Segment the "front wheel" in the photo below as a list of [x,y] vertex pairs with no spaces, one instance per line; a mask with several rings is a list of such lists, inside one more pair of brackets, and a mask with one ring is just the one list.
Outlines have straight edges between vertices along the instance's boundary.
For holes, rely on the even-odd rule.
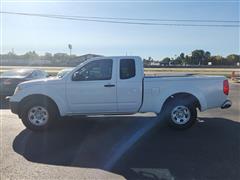
[[42,102],[30,101],[26,103],[22,110],[22,114],[21,118],[24,125],[29,129],[33,131],[43,131],[49,129],[57,118],[56,108],[50,103],[44,102]]
[[[164,115],[164,119],[170,127],[172,127],[176,129],[185,129],[189,128],[193,126],[197,119],[197,111],[196,107],[192,104],[188,104],[186,103],[182,100],[177,99],[175,100],[170,102],[166,104],[166,107],[165,107],[163,112],[162,112]],[[187,100],[186,102],[188,102]]]

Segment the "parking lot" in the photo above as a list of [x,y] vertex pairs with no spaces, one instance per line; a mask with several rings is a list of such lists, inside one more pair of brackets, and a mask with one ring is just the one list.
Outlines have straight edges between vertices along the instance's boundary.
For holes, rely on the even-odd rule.
[[49,132],[41,133],[35,133],[28,130],[23,126],[20,119],[15,115],[11,113],[6,102],[1,102],[1,162],[1,179],[155,179],[240,179],[240,83],[237,84],[231,84],[230,97],[233,103],[232,108],[223,110],[217,109],[201,113],[200,112],[198,121],[194,127],[185,131],[176,131],[166,127],[151,113],[128,116],[103,116],[95,117],[66,119],[60,122],[57,128]]

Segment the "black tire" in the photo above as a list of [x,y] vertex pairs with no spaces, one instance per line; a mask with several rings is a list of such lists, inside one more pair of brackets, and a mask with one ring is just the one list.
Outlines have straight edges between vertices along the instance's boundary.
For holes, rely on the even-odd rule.
[[[166,103],[166,104],[163,108],[162,114],[165,122],[166,122],[168,126],[175,129],[182,130],[187,129],[193,126],[197,120],[197,108],[194,104],[193,99],[175,98],[173,98],[173,99]],[[173,116],[178,109],[180,109],[180,111],[183,111],[187,113],[182,113],[183,114],[182,117],[178,118]],[[190,116],[188,113],[188,112],[190,112]],[[183,120],[182,118],[183,116]],[[182,123],[181,121],[182,119]]]
[[[20,116],[24,125],[29,129],[33,131],[45,131],[51,128],[56,121],[59,117],[58,113],[57,108],[52,102],[42,99],[43,100],[38,99],[34,100],[33,99],[26,102],[21,109],[21,114]],[[36,122],[35,124],[30,121],[29,116],[30,110],[35,107],[42,107],[42,109],[46,110],[48,115],[47,121],[43,123],[45,124],[40,125],[36,125]]]

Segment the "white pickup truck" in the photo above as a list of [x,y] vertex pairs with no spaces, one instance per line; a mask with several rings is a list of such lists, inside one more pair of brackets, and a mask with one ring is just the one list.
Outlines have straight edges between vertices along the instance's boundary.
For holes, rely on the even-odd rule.
[[13,96],[9,97],[10,101],[11,111],[19,116],[26,127],[32,130],[46,130],[58,119],[65,116],[103,114],[130,114],[148,112],[153,112],[167,121],[170,126],[180,129],[190,128],[196,120],[197,116],[197,107],[201,112],[211,108],[229,108],[231,105],[231,101],[227,99],[229,91],[229,87],[228,80],[222,76],[203,76],[190,74],[157,76],[144,76],[144,71],[142,58],[134,56],[119,56],[117,57],[103,57],[90,59],[79,65],[70,72],[60,78],[50,78],[25,82],[18,85]]

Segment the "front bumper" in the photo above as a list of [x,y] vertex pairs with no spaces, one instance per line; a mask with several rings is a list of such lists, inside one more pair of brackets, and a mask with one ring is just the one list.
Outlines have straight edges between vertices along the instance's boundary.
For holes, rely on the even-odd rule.
[[231,107],[232,103],[230,100],[226,100],[222,105],[221,107],[222,109],[226,109]]
[[17,114],[19,113],[19,103],[17,102],[10,102],[10,108],[12,113]]

